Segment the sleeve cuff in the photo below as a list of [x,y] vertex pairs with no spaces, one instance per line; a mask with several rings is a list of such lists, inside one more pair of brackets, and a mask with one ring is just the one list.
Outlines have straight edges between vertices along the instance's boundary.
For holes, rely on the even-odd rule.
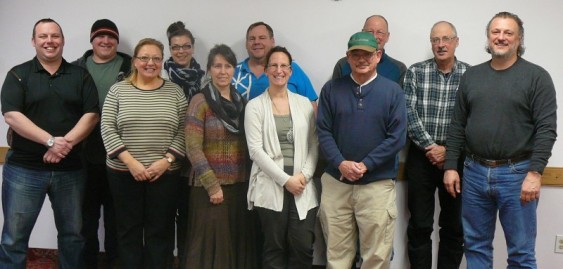
[[114,159],[118,157],[120,153],[125,152],[123,151],[127,151],[127,148],[124,146],[122,146],[122,147],[116,150],[110,154],[108,154],[108,155],[110,159]]

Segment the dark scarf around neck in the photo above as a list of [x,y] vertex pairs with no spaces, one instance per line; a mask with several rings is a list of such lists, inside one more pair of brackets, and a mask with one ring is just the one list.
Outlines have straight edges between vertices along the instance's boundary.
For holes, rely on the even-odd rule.
[[234,134],[244,134],[244,110],[246,103],[246,101],[235,88],[231,84],[230,91],[231,101],[228,100],[222,97],[220,93],[210,81],[202,90],[206,100],[212,110],[215,114],[222,122],[225,128],[230,132]]
[[194,58],[190,59],[189,67],[184,67],[179,65],[174,62],[171,56],[164,64],[164,68],[169,77],[171,81],[181,86],[185,94],[188,101],[197,93],[199,92],[201,79],[204,74],[204,72]]

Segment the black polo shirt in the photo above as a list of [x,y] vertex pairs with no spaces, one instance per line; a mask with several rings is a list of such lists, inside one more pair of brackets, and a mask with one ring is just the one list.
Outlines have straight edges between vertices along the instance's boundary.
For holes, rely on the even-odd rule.
[[[2,114],[13,111],[21,112],[36,125],[54,136],[64,136],[73,128],[85,113],[99,113],[97,91],[93,80],[86,69],[68,63],[64,59],[56,73],[52,75],[44,69],[36,57],[31,60],[13,68],[8,72],[1,91]],[[6,157],[6,163],[31,169],[42,170],[53,170],[57,171],[76,170],[82,167],[79,152],[81,148],[80,144],[74,146],[71,152],[57,164],[47,164],[43,162],[43,157],[47,149],[46,145],[31,141],[13,132],[11,143],[11,148]]]

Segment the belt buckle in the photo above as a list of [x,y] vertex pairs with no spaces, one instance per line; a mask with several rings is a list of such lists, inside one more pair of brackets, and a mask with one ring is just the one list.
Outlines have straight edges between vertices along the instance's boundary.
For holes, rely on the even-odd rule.
[[477,157],[479,156],[473,155],[472,154],[473,159],[485,166],[493,168],[502,165],[502,161],[497,160],[493,160]]
[[496,167],[500,165],[500,162],[496,160],[490,160],[486,159],[485,161],[487,165],[487,166],[495,168],[493,167]]

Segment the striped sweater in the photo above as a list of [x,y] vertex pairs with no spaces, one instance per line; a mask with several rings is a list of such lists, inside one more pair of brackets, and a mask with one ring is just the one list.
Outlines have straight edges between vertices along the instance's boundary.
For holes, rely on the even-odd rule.
[[192,170],[190,174],[190,186],[202,186],[208,191],[209,195],[213,195],[220,190],[220,185],[224,185],[247,181],[247,171],[248,153],[245,136],[243,134],[235,135],[227,131],[224,127],[222,122],[216,116],[207,103],[203,94],[198,92],[192,99],[189,106],[186,118],[186,138],[187,156],[192,165]]
[[[187,107],[187,103],[182,90],[179,86],[169,81],[164,81],[160,88],[153,90],[140,90],[127,81],[123,81],[115,84],[111,87],[104,104],[102,112],[101,130],[104,143],[107,153],[107,166],[112,169],[123,171],[128,171],[127,166],[117,158],[120,153],[127,150],[135,159],[147,167],[152,163],[164,157],[166,152],[170,152],[178,159],[185,156],[184,135],[184,119]],[[181,162],[174,162],[170,169],[174,170],[180,168]]]

